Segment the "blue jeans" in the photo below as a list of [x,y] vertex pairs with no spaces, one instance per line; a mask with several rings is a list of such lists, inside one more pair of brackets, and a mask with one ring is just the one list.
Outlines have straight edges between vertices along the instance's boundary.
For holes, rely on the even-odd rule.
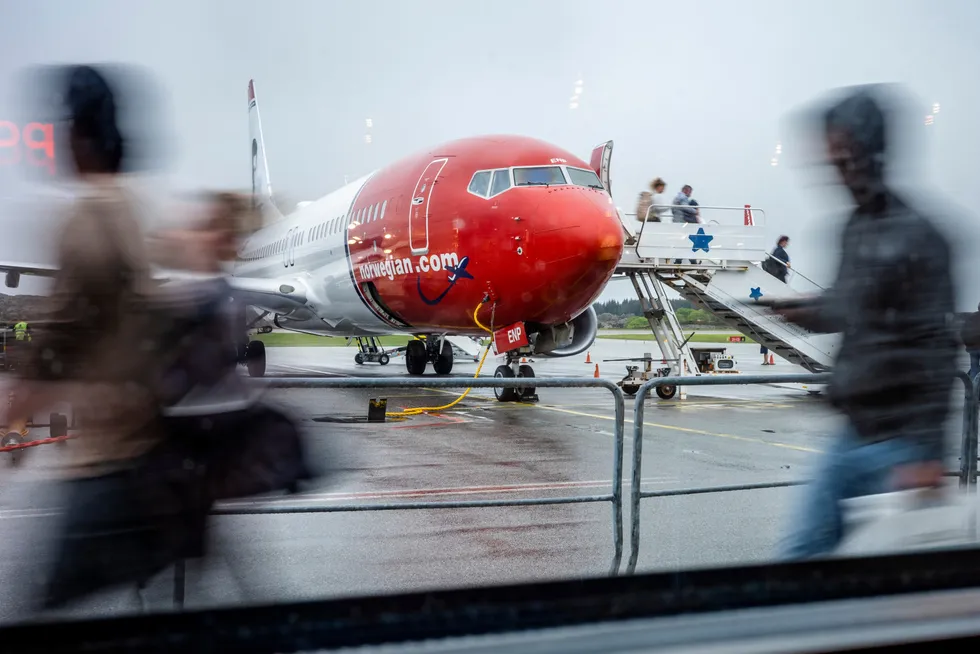
[[968,373],[971,380],[975,379],[978,374],[980,374],[980,351],[970,351],[969,353],[971,366]]
[[896,466],[922,461],[921,450],[916,444],[901,438],[871,443],[861,440],[849,425],[824,454],[817,468],[812,482],[803,488],[801,500],[790,516],[791,527],[780,546],[779,558],[785,560],[805,559],[831,553],[840,543],[845,535],[841,501],[847,499],[890,491],[891,474]]

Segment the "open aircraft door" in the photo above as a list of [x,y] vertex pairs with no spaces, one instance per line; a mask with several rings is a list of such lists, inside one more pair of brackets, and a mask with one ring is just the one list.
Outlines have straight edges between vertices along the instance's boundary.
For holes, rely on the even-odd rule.
[[595,147],[592,152],[590,160],[590,165],[599,178],[607,193],[612,197],[610,179],[610,169],[611,155],[614,141],[610,140]]

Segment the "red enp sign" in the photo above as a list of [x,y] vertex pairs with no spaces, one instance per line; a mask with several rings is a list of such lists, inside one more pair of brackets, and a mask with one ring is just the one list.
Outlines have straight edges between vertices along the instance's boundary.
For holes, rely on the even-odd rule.
[[9,120],[0,120],[0,165],[15,166],[25,163],[33,167],[43,168],[51,175],[56,174],[56,160],[54,136],[54,128],[52,124],[33,122],[20,126]]
[[519,322],[497,330],[493,333],[495,354],[500,354],[529,345],[525,327],[523,322]]

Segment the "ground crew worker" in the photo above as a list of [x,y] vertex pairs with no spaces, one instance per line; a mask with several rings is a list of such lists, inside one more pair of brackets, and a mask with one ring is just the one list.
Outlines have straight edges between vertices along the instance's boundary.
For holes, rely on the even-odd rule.
[[25,340],[30,341],[31,339],[30,335],[28,331],[28,323],[23,321],[22,321],[15,324],[14,329],[15,336],[15,340],[19,341],[23,341]]

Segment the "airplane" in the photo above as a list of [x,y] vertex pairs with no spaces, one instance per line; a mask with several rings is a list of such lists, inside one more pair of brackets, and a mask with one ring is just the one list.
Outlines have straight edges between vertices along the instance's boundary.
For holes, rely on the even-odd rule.
[[[520,362],[523,356],[558,357],[578,355],[593,344],[599,323],[591,306],[613,274],[624,246],[624,229],[608,189],[608,164],[612,141],[595,148],[591,164],[560,148],[526,136],[485,136],[456,140],[400,160],[282,216],[274,202],[254,81],[248,83],[248,99],[253,203],[269,221],[242,241],[231,279],[248,330],[277,328],[304,333],[369,339],[383,334],[412,334],[404,357],[410,375],[422,375],[430,362],[437,375],[451,374],[455,357],[447,336],[491,336],[507,362],[497,367],[494,377],[534,377],[533,368]],[[245,344],[243,362],[252,376],[264,376],[266,365],[264,343],[256,339]],[[494,390],[500,402],[536,398],[534,388]],[[37,268],[0,263],[9,275],[39,274]]]

